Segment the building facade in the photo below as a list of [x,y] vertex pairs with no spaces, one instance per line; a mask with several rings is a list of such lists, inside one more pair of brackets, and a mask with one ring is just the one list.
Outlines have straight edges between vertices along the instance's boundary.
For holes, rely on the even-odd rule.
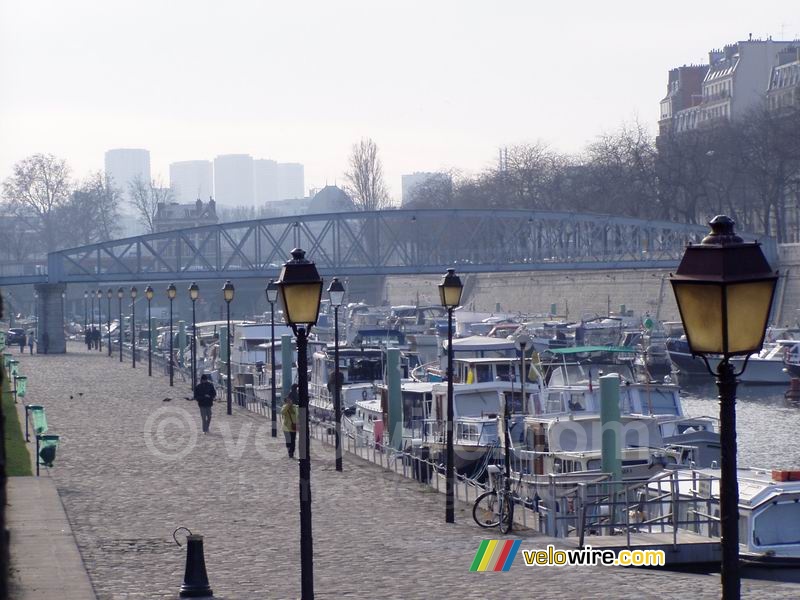
[[767,93],[767,105],[769,109],[778,111],[790,109],[800,109],[800,43],[796,43],[778,54],[778,64],[772,68]]
[[105,152],[104,163],[105,173],[112,185],[120,191],[124,201],[130,201],[129,185],[139,178],[148,185],[151,180],[150,155],[149,151],[145,149],[112,149]]
[[214,195],[213,182],[213,167],[211,161],[203,160],[190,160],[171,163],[169,167],[170,177],[170,186],[175,201],[179,203],[189,203],[199,199],[207,199]]
[[[750,39],[725,46],[722,50],[712,50],[709,54],[709,65],[680,67],[669,72],[667,95],[661,100],[659,128],[660,134],[675,133],[713,126],[725,120],[739,121],[749,112],[764,102],[774,67],[779,66],[780,56],[793,44],[787,41],[759,40]],[[697,82],[702,73],[702,81]]]
[[153,224],[156,233],[171,230],[196,227],[207,225],[216,224],[218,220],[215,201],[211,199],[206,203],[199,199],[190,203],[159,203]]
[[447,173],[435,172],[417,172],[410,174],[401,175],[401,188],[402,192],[401,203],[404,206],[414,199],[415,191],[421,187],[434,181],[447,182],[451,183],[450,177]]
[[277,191],[279,200],[294,199],[302,198],[305,196],[304,173],[304,166],[299,163],[277,163]]
[[256,159],[254,162],[254,174],[255,200],[257,204],[262,204],[274,202],[280,199],[278,191],[278,164],[276,161],[267,159]]
[[253,206],[255,202],[254,173],[253,157],[247,154],[230,154],[217,156],[214,160],[214,198],[219,205],[227,207],[248,206]]

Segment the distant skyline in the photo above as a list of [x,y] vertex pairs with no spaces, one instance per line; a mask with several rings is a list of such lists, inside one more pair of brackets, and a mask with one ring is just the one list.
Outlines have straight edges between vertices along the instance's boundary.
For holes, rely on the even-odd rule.
[[151,153],[151,173],[168,182],[170,163],[238,153],[305,164],[306,189],[342,182],[352,144],[367,136],[377,142],[392,197],[399,204],[402,174],[458,169],[472,173],[494,165],[500,146],[543,141],[559,152],[578,152],[598,137],[637,119],[655,134],[660,100],[665,94],[669,68],[706,62],[709,50],[746,38],[794,39],[800,36],[800,15],[796,1],[728,2],[723,6],[680,2],[669,7],[629,1],[602,4],[587,1],[562,4],[509,0],[493,3],[464,0],[309,1],[298,3],[245,0],[222,4],[208,0],[143,1],[133,4],[93,0],[6,0],[0,4],[0,181],[8,178],[16,162],[35,152],[52,153],[67,160],[77,178],[103,168],[104,151],[114,148],[147,148]]

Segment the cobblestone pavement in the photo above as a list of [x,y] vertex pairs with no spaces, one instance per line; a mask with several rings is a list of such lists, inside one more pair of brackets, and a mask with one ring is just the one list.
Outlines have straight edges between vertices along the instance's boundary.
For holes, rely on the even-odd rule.
[[[226,417],[223,403],[216,405],[209,435],[200,432],[197,404],[183,400],[190,388],[179,380],[172,389],[164,376],[147,377],[146,362],[136,367],[70,343],[68,355],[21,355],[22,370],[30,377],[28,401],[45,405],[51,432],[62,435],[55,468],[51,470],[99,599],[106,600],[176,598],[183,575],[186,548],[177,548],[170,535],[178,525],[205,536],[205,556],[210,582],[218,599],[297,598],[300,591],[297,462],[286,457],[281,438],[271,439],[267,420],[235,408],[234,416]],[[469,567],[481,540],[485,537],[462,506],[452,526],[444,523],[444,497],[353,457],[345,457],[345,473],[334,472],[331,448],[312,440],[312,471],[315,587],[318,598],[687,598],[719,598],[719,576],[617,568],[526,567],[518,557],[509,573],[469,573]],[[800,598],[800,585],[744,580],[743,595],[753,598]],[[524,536],[522,548],[544,548],[548,538]]]

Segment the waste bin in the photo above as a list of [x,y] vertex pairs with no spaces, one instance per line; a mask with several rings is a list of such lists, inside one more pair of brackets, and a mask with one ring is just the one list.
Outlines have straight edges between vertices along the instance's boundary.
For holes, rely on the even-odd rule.
[[430,449],[425,446],[418,446],[411,449],[415,458],[414,463],[414,478],[418,481],[426,484],[430,482],[430,470],[431,466],[428,461],[430,460]]
[[59,440],[59,435],[37,435],[36,438],[37,450],[36,473],[38,477],[40,470],[40,464],[51,468],[56,457],[56,452]]

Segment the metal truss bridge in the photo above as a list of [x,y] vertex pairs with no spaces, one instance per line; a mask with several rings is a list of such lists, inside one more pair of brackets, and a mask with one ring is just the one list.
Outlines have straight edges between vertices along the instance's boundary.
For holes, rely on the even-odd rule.
[[[237,222],[138,236],[51,253],[41,274],[0,278],[0,285],[35,283],[133,282],[275,277],[295,246],[303,248],[325,276],[440,274],[449,266],[461,273],[526,271],[658,268],[675,268],[688,242],[700,242],[708,227],[601,215],[518,210],[396,210],[309,215]],[[763,240],[766,257],[774,264],[777,254],[775,242],[770,238]],[[739,233],[748,240],[755,237]]]

